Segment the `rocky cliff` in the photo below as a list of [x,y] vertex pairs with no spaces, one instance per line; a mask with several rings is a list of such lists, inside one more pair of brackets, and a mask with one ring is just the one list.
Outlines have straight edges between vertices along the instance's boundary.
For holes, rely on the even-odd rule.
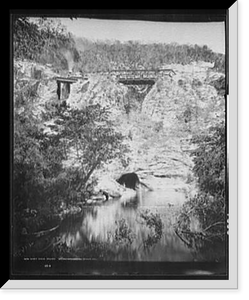
[[[176,74],[172,77],[167,76],[159,77],[154,85],[149,88],[129,87],[120,83],[113,77],[106,75],[89,74],[88,79],[79,79],[76,83],[72,84],[70,94],[67,100],[67,104],[72,107],[83,108],[88,105],[99,104],[109,108],[111,113],[110,118],[115,122],[117,130],[124,134],[130,150],[127,160],[127,167],[125,168],[117,161],[113,161],[93,174],[97,179],[106,176],[116,178],[122,173],[132,171],[137,172],[144,181],[158,187],[164,185],[175,185],[175,189],[184,189],[188,192],[194,189],[194,181],[191,170],[192,166],[192,161],[189,154],[193,146],[190,142],[192,135],[204,131],[209,127],[213,125],[219,120],[225,118],[224,112],[225,102],[223,95],[217,92],[214,82],[223,80],[225,75],[215,72],[212,68],[212,64],[199,62],[184,66],[180,65],[171,65],[166,67],[173,69]],[[14,80],[15,91],[26,93],[30,92],[30,86],[33,86],[34,102],[34,111],[37,115],[46,113],[48,107],[60,105],[57,94],[57,86],[55,78],[59,75],[50,65],[43,66],[26,61],[19,61],[14,64],[15,75]],[[53,117],[43,124],[43,129],[49,131],[53,122]]]

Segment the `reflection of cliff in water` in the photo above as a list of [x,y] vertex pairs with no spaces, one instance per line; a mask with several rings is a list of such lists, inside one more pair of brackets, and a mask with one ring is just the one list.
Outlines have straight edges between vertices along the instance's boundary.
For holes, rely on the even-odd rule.
[[[147,193],[142,193],[142,197],[136,197],[125,203],[118,200],[110,201],[101,206],[88,207],[83,212],[80,217],[74,220],[70,218],[64,221],[61,227],[60,236],[62,241],[75,253],[80,257],[90,256],[97,259],[118,260],[167,261],[190,261],[193,259],[191,252],[177,236],[174,232],[172,225],[174,217],[169,208],[166,200],[165,205],[156,206],[163,201],[159,199],[165,195],[155,192],[149,192]],[[162,222],[162,227],[161,235],[154,229],[152,219],[146,223],[145,218],[140,217],[145,215],[146,211],[149,211],[151,217],[159,216]]]
[[59,257],[115,261],[154,261],[177,262],[192,261],[196,262],[201,261],[215,261],[217,257],[220,262],[225,258],[225,244],[219,241],[215,242],[210,242],[198,239],[194,235],[188,236],[179,236],[175,231],[174,225],[176,220],[178,206],[171,204],[162,191],[153,191],[142,195],[143,199],[139,197],[131,199],[125,203],[118,200],[110,201],[100,206],[93,206],[85,207],[81,214],[76,215],[66,218],[55,233],[36,242],[35,246],[32,250],[32,256]]

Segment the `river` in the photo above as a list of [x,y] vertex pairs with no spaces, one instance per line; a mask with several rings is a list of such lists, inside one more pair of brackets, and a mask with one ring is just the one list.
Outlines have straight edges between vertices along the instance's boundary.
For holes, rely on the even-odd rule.
[[159,189],[149,192],[142,189],[138,192],[136,197],[124,200],[115,199],[105,202],[104,204],[84,207],[82,213],[76,216],[69,217],[61,224],[59,232],[60,242],[66,246],[68,252],[77,257],[90,257],[94,259],[113,260],[120,261],[124,260],[147,261],[168,261],[172,262],[181,261],[193,261],[195,255],[175,233],[173,225],[176,219],[178,209],[185,200],[184,194],[169,187],[167,191],[164,189]]
[[[154,191],[148,191],[142,188],[137,193],[130,189],[135,197],[111,199],[103,203],[85,206],[80,213],[69,215],[62,221],[55,231],[38,239],[23,258],[16,258],[14,265],[16,272],[23,270],[30,274],[67,274],[103,276],[108,274],[112,276],[117,275],[130,277],[139,274],[171,277],[172,276],[204,276],[227,276],[227,266],[224,242],[215,243],[193,238],[194,234],[187,238],[177,234],[175,230],[179,214],[186,199],[182,178],[154,178],[153,185]],[[192,225],[193,229],[198,228],[198,222]]]

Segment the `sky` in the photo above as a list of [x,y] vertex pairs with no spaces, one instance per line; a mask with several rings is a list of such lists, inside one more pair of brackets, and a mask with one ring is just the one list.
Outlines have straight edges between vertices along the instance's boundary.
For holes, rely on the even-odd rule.
[[142,42],[150,43],[154,42],[167,43],[190,44],[192,45],[197,44],[201,46],[206,45],[215,52],[221,53],[225,53],[225,27],[224,22],[189,23],[189,22],[184,23],[156,22],[149,21],[111,20],[90,19],[84,18],[73,19],[65,18],[60,18],[62,24],[66,26],[68,31],[73,33],[76,37],[83,37],[94,40],[118,40],[122,42],[130,40],[136,40]]

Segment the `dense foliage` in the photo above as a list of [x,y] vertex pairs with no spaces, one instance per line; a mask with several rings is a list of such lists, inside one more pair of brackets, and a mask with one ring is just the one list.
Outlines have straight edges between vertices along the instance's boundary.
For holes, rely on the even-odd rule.
[[212,81],[210,84],[215,87],[216,91],[217,89],[218,94],[223,96],[225,95],[226,85],[226,81],[224,76],[219,77],[217,80]]
[[13,47],[14,57],[17,59],[28,59],[42,63],[51,63],[54,67],[58,67],[62,69],[66,69],[70,68],[70,63],[79,61],[79,54],[75,46],[75,43],[72,37],[60,23],[58,20],[43,18],[32,19],[27,17],[15,17],[13,20]]
[[225,247],[223,242],[226,240],[226,223],[227,219],[226,202],[226,150],[225,145],[226,139],[224,122],[210,128],[207,134],[197,135],[191,140],[197,147],[192,153],[194,165],[193,172],[197,180],[199,191],[195,196],[189,199],[183,206],[176,225],[176,232],[185,243],[190,247],[195,249],[198,254],[200,249],[204,254],[206,249],[213,249],[215,244],[217,247],[217,252],[212,254],[206,251],[205,258],[218,260],[224,256]]
[[[17,233],[29,233],[37,230],[49,228],[52,224],[47,220],[59,214],[64,205],[69,206],[76,201],[84,201],[93,187],[91,180],[92,173],[103,164],[112,159],[125,155],[125,150],[122,144],[122,135],[114,130],[113,124],[109,120],[109,112],[98,105],[89,106],[81,110],[74,110],[67,107],[54,107],[40,102],[37,90],[41,82],[36,80],[24,81],[15,74],[14,104],[13,177],[13,190],[14,208]],[[60,70],[71,68],[79,58],[73,39],[57,19],[16,17],[13,20],[13,41],[14,59],[25,59],[41,63],[51,63]]]
[[[92,173],[102,165],[115,158],[123,158],[127,149],[122,145],[123,137],[120,133],[116,132],[112,123],[109,119],[109,111],[97,105],[88,106],[81,110],[71,109],[67,107],[57,110],[47,108],[37,113],[37,104],[35,95],[29,92],[21,97],[23,101],[14,101],[14,142],[13,147],[14,151],[13,162],[13,206],[16,247],[15,252],[17,256],[27,252],[34,233],[55,227],[63,216],[65,209],[74,209],[74,205],[79,202],[83,203],[91,194],[94,187],[94,183],[91,178]],[[15,100],[20,98],[21,89],[15,92]]]
[[114,69],[124,69],[128,68],[133,69],[141,68],[150,69],[157,69],[169,64],[188,64],[194,61],[199,61],[214,62],[214,69],[221,72],[225,73],[225,56],[219,53],[215,53],[205,45],[204,46],[192,45],[180,45],[175,43],[167,44],[160,43],[144,44],[132,41],[122,43],[118,41],[98,41],[94,42],[87,39],[73,37],[61,24],[58,19],[40,18],[16,17],[13,20],[13,36],[14,54],[16,58],[24,59],[31,59],[43,63],[51,63],[57,67],[62,67],[63,69],[74,68],[85,72],[108,71]]
[[15,114],[14,149],[14,185],[18,192],[16,196],[21,197],[22,193],[26,193],[22,198],[26,199],[26,203],[30,201],[34,204],[36,198],[44,198],[44,194],[39,197],[39,185],[46,187],[49,191],[45,198],[50,199],[52,195],[60,193],[60,197],[64,198],[69,196],[66,191],[70,191],[73,185],[76,192],[80,191],[84,189],[93,171],[101,165],[111,159],[124,155],[125,149],[122,145],[122,134],[115,132],[113,125],[108,119],[108,111],[98,105],[86,107],[84,110],[79,110],[67,109],[57,115],[50,126],[51,131],[45,131],[41,121],[32,116],[32,113],[28,114],[27,110]]
[[208,193],[213,196],[218,195],[225,195],[225,167],[226,163],[225,156],[225,143],[226,139],[225,132],[225,127],[224,122],[218,125],[209,129],[209,133],[206,135],[198,135],[193,138],[192,142],[198,146],[196,150],[192,152],[194,164],[193,172],[197,179],[200,190],[205,193]]
[[79,68],[86,72],[99,71],[108,71],[114,69],[124,69],[128,68],[133,69],[137,69],[141,68],[148,69],[157,69],[169,64],[181,64],[185,65],[195,61],[199,61],[214,62],[214,68],[218,71],[224,72],[225,68],[225,57],[221,54],[215,53],[206,46],[190,45],[180,45],[175,43],[167,44],[160,43],[154,44],[144,44],[137,42],[130,41],[125,43],[120,43],[119,41],[111,42],[105,41],[107,42],[96,41],[98,42],[92,42],[86,39],[78,38],[76,42],[77,47],[80,52],[81,60],[79,66]]
[[109,110],[98,105],[91,105],[81,110],[69,108],[62,112],[56,120],[56,125],[54,128],[63,143],[64,152],[69,162],[70,168],[77,169],[79,173],[80,181],[75,189],[77,191],[84,188],[94,170],[103,164],[115,158],[122,158],[126,152],[126,147],[122,145],[123,137],[120,133],[115,131],[113,123],[109,119]]

